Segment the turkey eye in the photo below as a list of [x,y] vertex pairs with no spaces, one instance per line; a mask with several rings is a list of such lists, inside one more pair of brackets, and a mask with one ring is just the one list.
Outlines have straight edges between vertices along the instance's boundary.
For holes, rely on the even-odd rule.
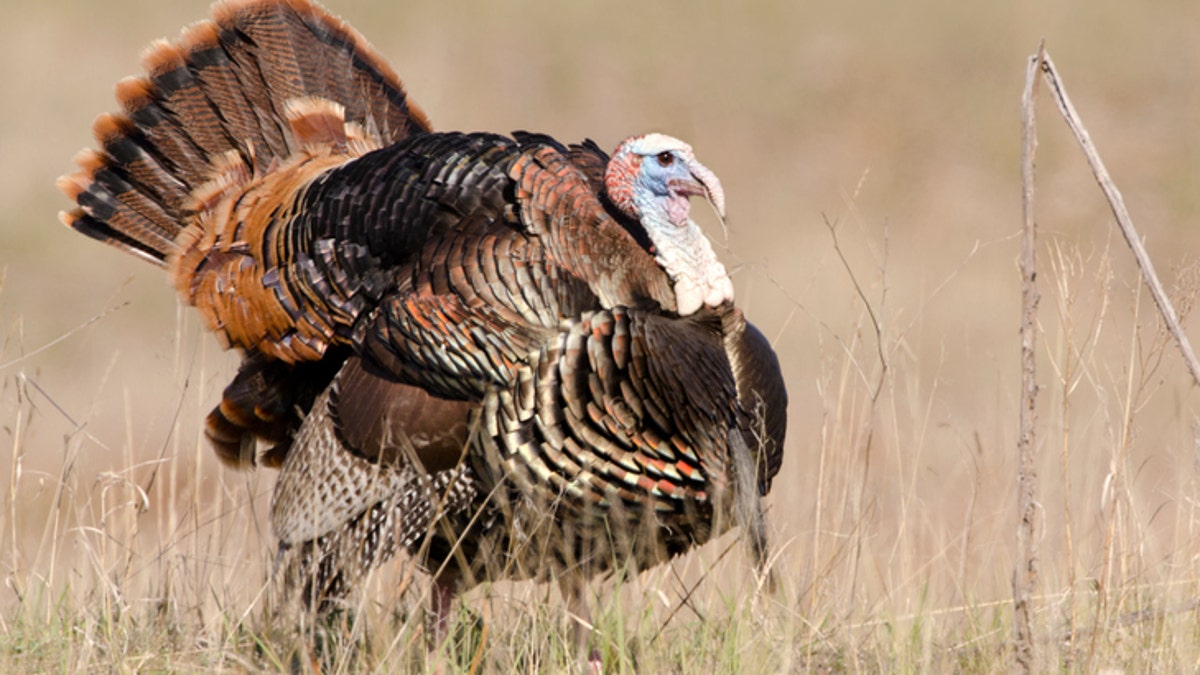
[[658,154],[656,158],[660,166],[666,167],[671,165],[674,161],[674,156],[671,152],[665,151]]

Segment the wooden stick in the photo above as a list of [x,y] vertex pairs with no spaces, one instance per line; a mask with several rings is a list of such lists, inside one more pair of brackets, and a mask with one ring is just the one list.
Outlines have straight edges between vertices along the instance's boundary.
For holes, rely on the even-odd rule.
[[1180,325],[1175,310],[1158,278],[1151,261],[1127,211],[1120,193],[1108,173],[1065,89],[1048,54],[1041,63],[1041,69],[1064,119],[1075,136],[1085,155],[1094,175],[1106,197],[1124,237],[1135,256],[1139,268],[1163,319],[1176,342],[1195,383],[1200,385],[1200,363]]
[[1043,39],[1036,55],[1030,58],[1022,100],[1022,188],[1023,220],[1020,268],[1022,279],[1021,347],[1022,395],[1019,441],[1018,488],[1017,564],[1013,578],[1013,586],[1016,636],[1014,644],[1016,663],[1025,674],[1033,671],[1035,659],[1031,602],[1037,581],[1038,541],[1035,535],[1036,509],[1035,427],[1036,419],[1036,314],[1039,297],[1036,287],[1036,222],[1034,216],[1034,174],[1037,143],[1036,120],[1037,73],[1043,67],[1045,55]]

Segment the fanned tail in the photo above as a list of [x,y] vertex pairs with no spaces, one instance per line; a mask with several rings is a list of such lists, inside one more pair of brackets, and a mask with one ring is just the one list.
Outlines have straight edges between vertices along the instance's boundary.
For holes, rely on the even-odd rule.
[[180,248],[179,235],[207,209],[216,205],[225,185],[269,174],[301,150],[322,144],[335,153],[355,155],[431,128],[424,114],[408,101],[399,78],[357,31],[308,0],[229,0],[213,6],[212,19],[192,24],[175,43],[161,40],[151,44],[142,58],[146,76],[126,78],[115,87],[122,112],[100,115],[93,127],[100,148],[82,151],[75,159],[81,170],[59,179],[59,188],[79,205],[60,216],[64,223],[82,233],[162,266]]

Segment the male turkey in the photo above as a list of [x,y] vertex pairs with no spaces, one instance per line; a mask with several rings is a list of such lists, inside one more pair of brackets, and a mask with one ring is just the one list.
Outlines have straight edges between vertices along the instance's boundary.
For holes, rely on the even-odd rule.
[[60,179],[60,188],[78,204],[62,221],[81,232],[166,268],[172,283],[226,347],[241,349],[245,361],[207,421],[207,434],[223,462],[240,468],[260,464],[281,468],[270,513],[289,581],[320,607],[342,598],[358,576],[402,546],[435,576],[433,602],[441,631],[452,594],[486,579],[558,578],[571,602],[587,578],[620,565],[645,569],[704,542],[736,522],[747,528],[757,553],[766,545],[759,500],[781,464],[787,395],[770,345],[733,305],[733,287],[707,240],[689,217],[689,197],[702,195],[724,216],[722,185],[683,142],[657,133],[628,138],[610,158],[590,141],[568,146],[537,134],[437,133],[406,96],[398,77],[358,33],[308,0],[235,0],[214,5],[213,19],[192,25],[176,42],[156,41],[143,56],[147,76],[124,79],[115,89],[123,112],[98,117],[94,129],[100,148],[79,154],[80,171]]

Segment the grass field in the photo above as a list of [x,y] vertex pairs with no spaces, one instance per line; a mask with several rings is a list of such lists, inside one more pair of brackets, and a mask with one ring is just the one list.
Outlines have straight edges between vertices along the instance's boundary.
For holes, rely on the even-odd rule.
[[[749,562],[732,535],[628,583],[596,582],[592,589],[602,650],[610,672],[994,672],[1012,668],[1019,366],[1020,96],[1026,60],[1043,36],[1176,301],[1189,310],[1200,289],[1200,63],[1200,4],[1169,0],[1145,7],[1128,2],[698,3],[420,3],[330,1],[331,8],[361,30],[386,55],[439,129],[535,130],[612,147],[627,135],[658,129],[686,139],[726,185],[730,238],[709,230],[734,278],[741,307],[777,346],[791,397],[787,455],[768,502],[780,587],[775,595],[757,594]],[[0,21],[0,275],[0,672],[287,671],[310,657],[299,624],[277,609],[268,578],[274,548],[265,518],[273,475],[223,471],[203,441],[200,423],[237,365],[176,301],[160,271],[66,231],[55,218],[67,202],[53,189],[99,113],[113,108],[112,82],[135,71],[141,46],[205,15],[208,4],[116,1],[24,3]],[[1200,398],[1160,323],[1096,185],[1048,99],[1042,100],[1038,160],[1039,324],[1037,660],[1042,670],[1193,673],[1200,665]],[[553,587],[506,583],[467,594],[448,671],[555,672],[569,666],[568,619]],[[374,575],[353,627],[322,633],[331,672],[423,670],[420,604],[426,581],[400,564]]]

